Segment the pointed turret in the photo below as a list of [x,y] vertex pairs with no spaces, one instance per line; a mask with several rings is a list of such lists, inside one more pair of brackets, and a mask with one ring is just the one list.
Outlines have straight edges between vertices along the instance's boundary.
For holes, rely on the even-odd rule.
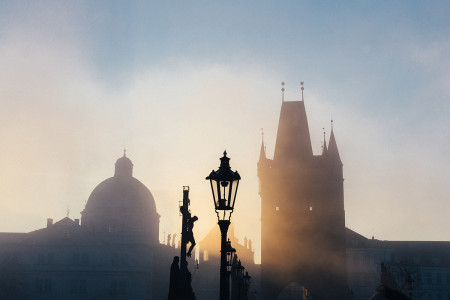
[[330,140],[329,139],[328,155],[330,158],[336,162],[339,162],[342,166],[342,161],[341,161],[334,133],[333,129],[331,129]]
[[323,136],[324,134],[323,141],[323,145],[322,154],[323,156],[327,154],[327,147],[325,134],[325,130],[324,129]]
[[[267,157],[266,156],[264,140],[264,132],[262,131],[262,139],[260,153],[259,162],[261,162],[265,160],[266,160]],[[260,129],[262,130],[264,129]]]

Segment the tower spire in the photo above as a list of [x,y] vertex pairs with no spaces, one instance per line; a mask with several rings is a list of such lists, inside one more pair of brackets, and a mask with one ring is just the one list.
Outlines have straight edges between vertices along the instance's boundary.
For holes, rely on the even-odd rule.
[[302,94],[302,101],[304,101],[304,85],[303,87],[304,83],[303,81],[300,82]]
[[265,149],[266,150],[264,142],[264,130],[265,129],[261,128],[262,144],[261,142],[260,156],[259,161],[265,160],[266,158],[266,153]]
[[285,82],[282,82],[281,84],[282,86],[282,90],[281,88],[282,94],[282,102],[284,102],[284,97],[285,87],[284,89]]
[[339,153],[335,137],[333,127],[333,119],[331,119],[331,130],[329,143],[328,152],[329,157],[335,158],[334,159],[335,161],[341,164],[342,164]]
[[325,128],[321,128],[323,129],[323,144],[322,155],[326,154],[327,150],[326,137],[326,133]]

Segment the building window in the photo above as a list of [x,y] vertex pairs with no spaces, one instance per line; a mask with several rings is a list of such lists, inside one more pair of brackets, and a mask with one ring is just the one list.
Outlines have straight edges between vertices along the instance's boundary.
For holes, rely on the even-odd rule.
[[208,251],[204,251],[203,254],[203,259],[204,261],[208,261],[209,257],[208,255]]
[[87,253],[82,253],[81,256],[81,262],[80,260],[81,265],[88,265],[89,259],[89,257]]
[[86,293],[87,289],[87,281],[83,279],[72,279],[70,288],[70,292],[73,294],[75,294]]
[[110,293],[113,294],[117,294],[117,282],[116,280],[112,280],[110,286]]
[[126,294],[127,292],[127,281],[125,280],[121,280],[119,283],[118,289],[118,293],[121,294]]
[[124,266],[128,265],[128,254],[126,253],[113,253],[112,260],[112,265],[117,266]]
[[420,271],[417,275],[417,281],[418,285],[421,285],[422,283],[422,274]]
[[52,283],[50,279],[46,279],[45,282],[44,289],[44,293],[50,293],[52,290]]
[[277,211],[279,211],[279,207],[277,205],[275,209]]
[[79,265],[80,263],[80,254],[78,253],[74,253],[72,257],[72,264],[75,265]]
[[53,253],[40,253],[38,256],[38,265],[52,265],[53,263]]
[[[447,280],[445,281],[447,281],[447,285],[450,285],[450,273],[447,273],[446,276]],[[448,299],[450,300],[450,298]],[[450,297],[450,294],[449,295]]]
[[114,295],[123,295],[127,293],[127,281],[125,280],[119,280],[121,281],[115,280],[111,280],[110,289],[110,293]]
[[72,257],[72,264],[75,265],[87,265],[88,263],[88,254],[86,253],[74,253]]
[[42,293],[43,289],[43,284],[42,279],[36,279],[35,286],[35,292],[38,293]]
[[441,285],[442,283],[442,277],[441,273],[437,273],[436,276],[436,284]]
[[426,273],[427,280],[427,284],[431,285],[432,283],[432,274],[430,273]]
[[50,279],[44,279],[46,280],[40,279],[36,279],[35,284],[35,292],[38,293],[50,293],[52,290],[52,283]]

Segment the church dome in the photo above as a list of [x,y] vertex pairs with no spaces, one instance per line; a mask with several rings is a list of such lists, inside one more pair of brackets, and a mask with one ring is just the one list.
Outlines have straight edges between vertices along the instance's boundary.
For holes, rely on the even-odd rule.
[[149,189],[137,179],[132,176],[133,165],[130,159],[125,155],[117,160],[115,166],[115,172],[114,176],[103,181],[94,189],[89,197],[82,215],[82,226],[93,232],[100,232],[122,234],[144,235],[154,242],[159,241],[159,216],[156,210],[155,201]]

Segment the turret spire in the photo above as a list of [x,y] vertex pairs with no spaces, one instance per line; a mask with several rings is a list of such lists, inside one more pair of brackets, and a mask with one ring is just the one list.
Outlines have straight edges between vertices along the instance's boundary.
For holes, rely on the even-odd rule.
[[325,128],[321,128],[323,129],[323,139],[322,154],[323,155],[327,153],[326,135]]
[[328,152],[329,157],[330,157],[341,164],[342,164],[339,153],[335,137],[333,127],[333,120],[331,120],[331,130],[329,143]]
[[285,82],[282,82],[281,84],[282,86],[282,90],[281,88],[282,94],[282,102],[284,102],[284,97],[285,87],[284,89]]
[[261,144],[260,155],[259,161],[265,160],[266,158],[266,153],[265,149],[266,150],[264,142],[264,132],[263,128],[261,128],[262,142]]
[[300,82],[302,94],[302,101],[304,101],[304,85],[303,87],[304,83],[303,81]]

